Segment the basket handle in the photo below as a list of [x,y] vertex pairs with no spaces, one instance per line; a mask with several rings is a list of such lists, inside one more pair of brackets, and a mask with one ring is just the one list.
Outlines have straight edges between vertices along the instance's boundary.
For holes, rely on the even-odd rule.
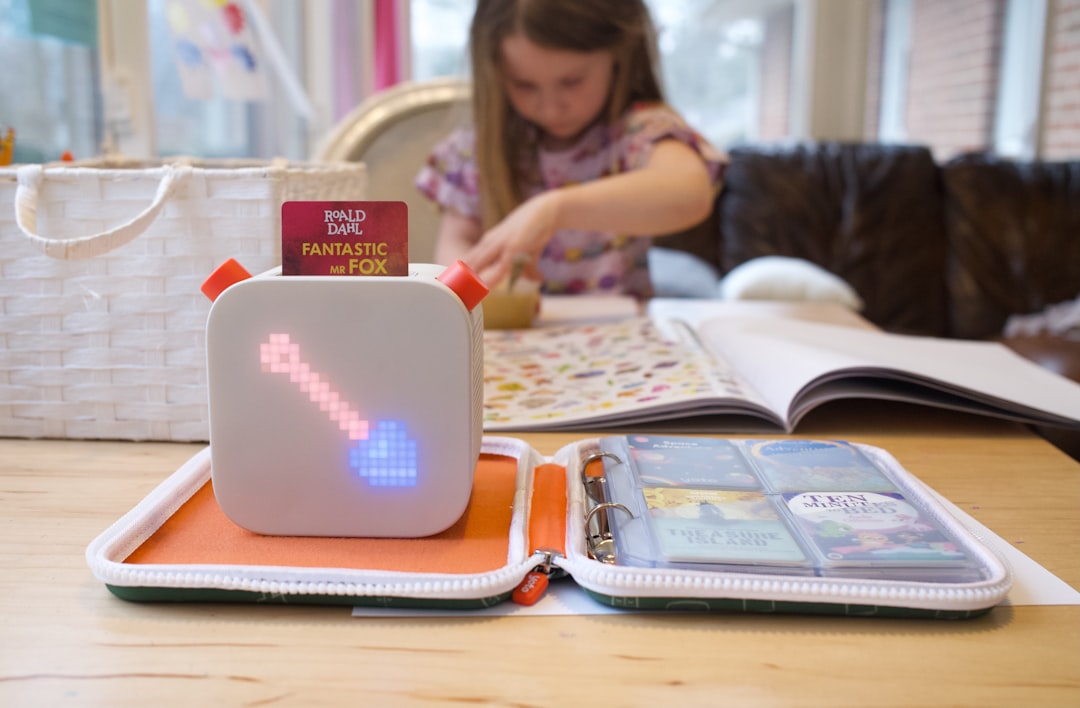
[[26,165],[17,169],[17,186],[15,196],[15,213],[17,226],[33,245],[46,255],[57,259],[72,260],[85,259],[106,253],[131,241],[146,231],[156,218],[167,200],[191,172],[191,166],[182,164],[167,164],[162,167],[162,176],[153,199],[147,208],[130,220],[106,231],[71,239],[55,239],[41,236],[37,232],[37,211],[40,187],[46,173],[41,165]]

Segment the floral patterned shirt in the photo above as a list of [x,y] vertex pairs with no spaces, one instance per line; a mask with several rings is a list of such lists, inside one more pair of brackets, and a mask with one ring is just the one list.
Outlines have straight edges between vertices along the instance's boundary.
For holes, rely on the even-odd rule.
[[[648,162],[653,145],[662,140],[674,138],[695,149],[704,159],[714,184],[718,189],[727,159],[684,122],[678,114],[663,104],[635,104],[613,125],[597,123],[585,133],[574,146],[560,151],[537,150],[539,183],[529,186],[524,192],[529,196],[548,190],[642,168]],[[559,230],[544,249],[538,265],[544,277],[543,292],[555,294],[602,293],[611,294],[629,294],[641,298],[649,297],[652,292],[646,255],[652,240],[635,234],[615,234],[574,230]],[[479,203],[478,174],[474,156],[475,134],[471,127],[455,130],[437,145],[416,179],[416,185],[422,193],[443,207],[479,221],[481,212]]]

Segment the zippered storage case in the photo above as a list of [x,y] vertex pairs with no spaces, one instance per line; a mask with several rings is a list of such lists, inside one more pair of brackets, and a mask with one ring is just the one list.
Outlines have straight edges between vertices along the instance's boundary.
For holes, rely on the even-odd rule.
[[410,539],[280,537],[255,534],[232,524],[217,505],[211,483],[209,447],[199,452],[90,544],[86,553],[91,570],[117,597],[133,601],[220,601],[332,604],[420,608],[476,609],[508,601],[519,586],[532,587],[538,574],[567,574],[595,600],[613,607],[658,610],[777,612],[963,619],[986,613],[1005,598],[1013,578],[1006,563],[935,500],[927,488],[884,450],[859,443],[854,445],[888,473],[909,499],[916,499],[980,568],[982,579],[970,582],[930,582],[619,566],[595,560],[588,552],[596,531],[585,523],[589,505],[584,484],[586,466],[599,468],[600,438],[588,439],[566,446],[549,459],[516,438],[485,437],[469,506],[457,524],[439,535]]

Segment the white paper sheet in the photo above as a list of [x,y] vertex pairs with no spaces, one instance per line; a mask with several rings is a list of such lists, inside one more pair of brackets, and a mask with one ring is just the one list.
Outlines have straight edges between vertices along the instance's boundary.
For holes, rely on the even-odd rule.
[[1080,605],[1080,591],[1076,590],[948,500],[936,492],[930,490],[945,507],[971,531],[981,538],[984,542],[999,553],[1014,570],[1014,583],[1006,600],[1006,604],[1017,606],[1048,605]]

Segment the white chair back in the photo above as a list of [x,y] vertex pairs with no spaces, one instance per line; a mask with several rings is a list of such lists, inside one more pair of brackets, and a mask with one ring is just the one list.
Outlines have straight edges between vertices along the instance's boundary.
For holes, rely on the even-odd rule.
[[402,83],[371,96],[339,122],[316,151],[315,159],[321,161],[361,161],[366,164],[368,175],[368,200],[399,200],[408,203],[410,262],[432,262],[439,215],[437,207],[419,193],[413,182],[434,144],[448,134],[452,129],[468,120],[469,113],[470,83],[465,79],[444,78],[425,81]]

